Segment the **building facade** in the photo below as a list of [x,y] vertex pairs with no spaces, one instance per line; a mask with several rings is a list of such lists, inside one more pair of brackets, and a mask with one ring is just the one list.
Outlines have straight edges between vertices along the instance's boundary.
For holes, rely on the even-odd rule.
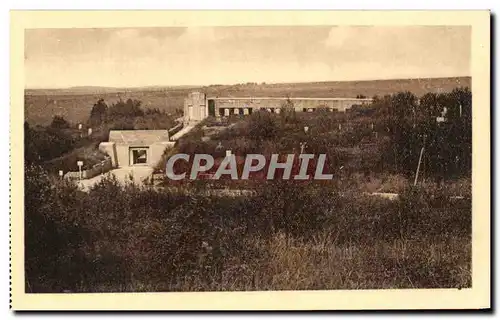
[[110,130],[108,142],[103,142],[99,145],[99,149],[109,155],[111,159],[113,167],[146,166],[155,167],[159,162],[163,154],[167,148],[171,148],[175,143],[169,141],[169,137],[168,130]]
[[203,93],[199,92],[195,92],[188,95],[184,102],[184,123],[195,123],[204,119],[208,116],[220,117],[224,117],[232,115],[247,115],[257,110],[265,110],[269,112],[278,113],[284,110],[294,110],[298,112],[312,112],[319,109],[325,109],[331,111],[345,112],[355,106],[363,106],[371,103],[372,99],[366,98],[362,99],[356,98],[334,98],[286,97],[208,97]]
[[187,98],[185,98],[183,112],[184,110],[184,123],[186,124],[195,123],[200,121],[204,119],[208,116],[208,112],[206,95],[201,92],[193,92],[189,93]]

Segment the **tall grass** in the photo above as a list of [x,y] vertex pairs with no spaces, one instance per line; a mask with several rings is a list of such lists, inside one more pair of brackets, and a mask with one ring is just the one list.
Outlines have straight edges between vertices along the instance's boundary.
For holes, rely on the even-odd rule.
[[254,197],[227,197],[205,196],[120,184],[112,178],[104,180],[85,194],[71,184],[54,181],[37,168],[29,167],[26,171],[26,291],[31,292],[64,292],[180,291],[390,288],[471,287],[471,200],[451,200],[445,190],[436,190],[430,193],[420,189],[410,189],[402,194],[398,202],[359,195],[341,195],[334,185],[297,185],[273,182],[263,186]]

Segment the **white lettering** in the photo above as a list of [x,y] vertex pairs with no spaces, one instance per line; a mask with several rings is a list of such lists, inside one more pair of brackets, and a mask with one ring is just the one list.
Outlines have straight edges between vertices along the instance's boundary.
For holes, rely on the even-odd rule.
[[235,155],[227,155],[221,163],[216,172],[213,178],[217,180],[218,179],[224,174],[229,174],[231,175],[231,179],[234,180],[238,179],[238,176],[236,164],[236,160]]
[[267,178],[269,180],[274,178],[275,173],[276,169],[281,168],[279,169],[284,169],[283,178],[284,180],[288,180],[290,178],[291,172],[293,165],[294,154],[288,154],[287,157],[287,161],[284,163],[278,163],[278,154],[273,154],[271,158],[271,159],[268,171]]
[[306,174],[307,172],[309,161],[314,158],[314,155],[312,154],[300,154],[299,157],[300,160],[301,158],[301,162],[299,174],[294,176],[294,179],[297,180],[305,180],[309,179],[310,176]]
[[166,174],[169,179],[174,180],[180,180],[185,178],[186,174],[185,172],[181,174],[175,174],[173,168],[175,161],[182,159],[189,161],[189,155],[187,154],[177,154],[169,158],[166,164]]
[[[194,156],[193,163],[190,177],[191,181],[196,179],[199,172],[205,172],[209,170],[213,167],[214,163],[214,159],[211,155],[207,154],[197,154]],[[205,160],[205,165],[201,165],[201,160]]]
[[[265,165],[266,160],[264,156],[259,154],[248,154],[246,157],[245,161],[244,168],[241,179],[248,179],[249,177],[250,172],[255,172],[261,170]],[[257,164],[256,165],[252,165],[253,160],[257,160]]]
[[315,173],[315,177],[313,177],[317,180],[329,180],[333,179],[333,174],[323,174],[323,170],[326,159],[326,155],[324,154],[320,154],[318,158],[318,161]]

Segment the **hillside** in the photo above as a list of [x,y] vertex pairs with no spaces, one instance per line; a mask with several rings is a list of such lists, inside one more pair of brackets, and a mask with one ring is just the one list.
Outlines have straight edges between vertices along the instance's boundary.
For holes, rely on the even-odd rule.
[[409,79],[389,80],[355,81],[341,82],[343,81],[329,82],[297,83],[265,84],[244,84],[228,86],[210,86],[203,89],[209,95],[244,97],[245,96],[282,96],[287,95],[299,97],[354,97],[358,95],[363,95],[369,97],[376,95],[381,96],[402,91],[410,91],[419,96],[429,92],[450,91],[455,87],[466,86],[470,87],[471,83],[471,77],[459,77],[455,78],[431,78]]
[[141,100],[145,108],[157,108],[171,112],[178,108],[182,108],[184,98],[190,91],[199,90],[206,92],[208,96],[232,96],[236,97],[255,96],[336,97],[353,97],[360,95],[371,97],[375,95],[381,96],[402,91],[410,91],[419,96],[429,92],[450,91],[455,87],[471,87],[471,77],[455,77],[453,78],[431,78],[363,81],[348,81],[301,83],[258,84],[214,85],[203,87],[189,86],[165,87],[129,88],[78,87],[63,89],[26,89],[25,94],[25,112],[26,120],[31,123],[44,125],[49,124],[54,115],[61,115],[73,123],[86,121],[93,105],[99,98],[103,98],[109,104],[118,100],[131,98]]

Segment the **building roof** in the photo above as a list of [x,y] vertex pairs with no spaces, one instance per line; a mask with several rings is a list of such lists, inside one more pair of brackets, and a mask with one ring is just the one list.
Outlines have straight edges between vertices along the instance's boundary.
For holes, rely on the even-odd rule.
[[343,98],[321,97],[260,97],[256,96],[242,97],[220,97],[207,97],[207,100],[292,100],[290,101],[299,100],[311,100],[315,101],[319,100],[330,101],[363,101],[370,102],[374,100],[371,98]]
[[169,137],[168,130],[110,130],[109,135],[109,142],[114,142],[117,144],[125,144],[130,145],[141,146],[150,145],[158,142],[162,142],[169,141]]

